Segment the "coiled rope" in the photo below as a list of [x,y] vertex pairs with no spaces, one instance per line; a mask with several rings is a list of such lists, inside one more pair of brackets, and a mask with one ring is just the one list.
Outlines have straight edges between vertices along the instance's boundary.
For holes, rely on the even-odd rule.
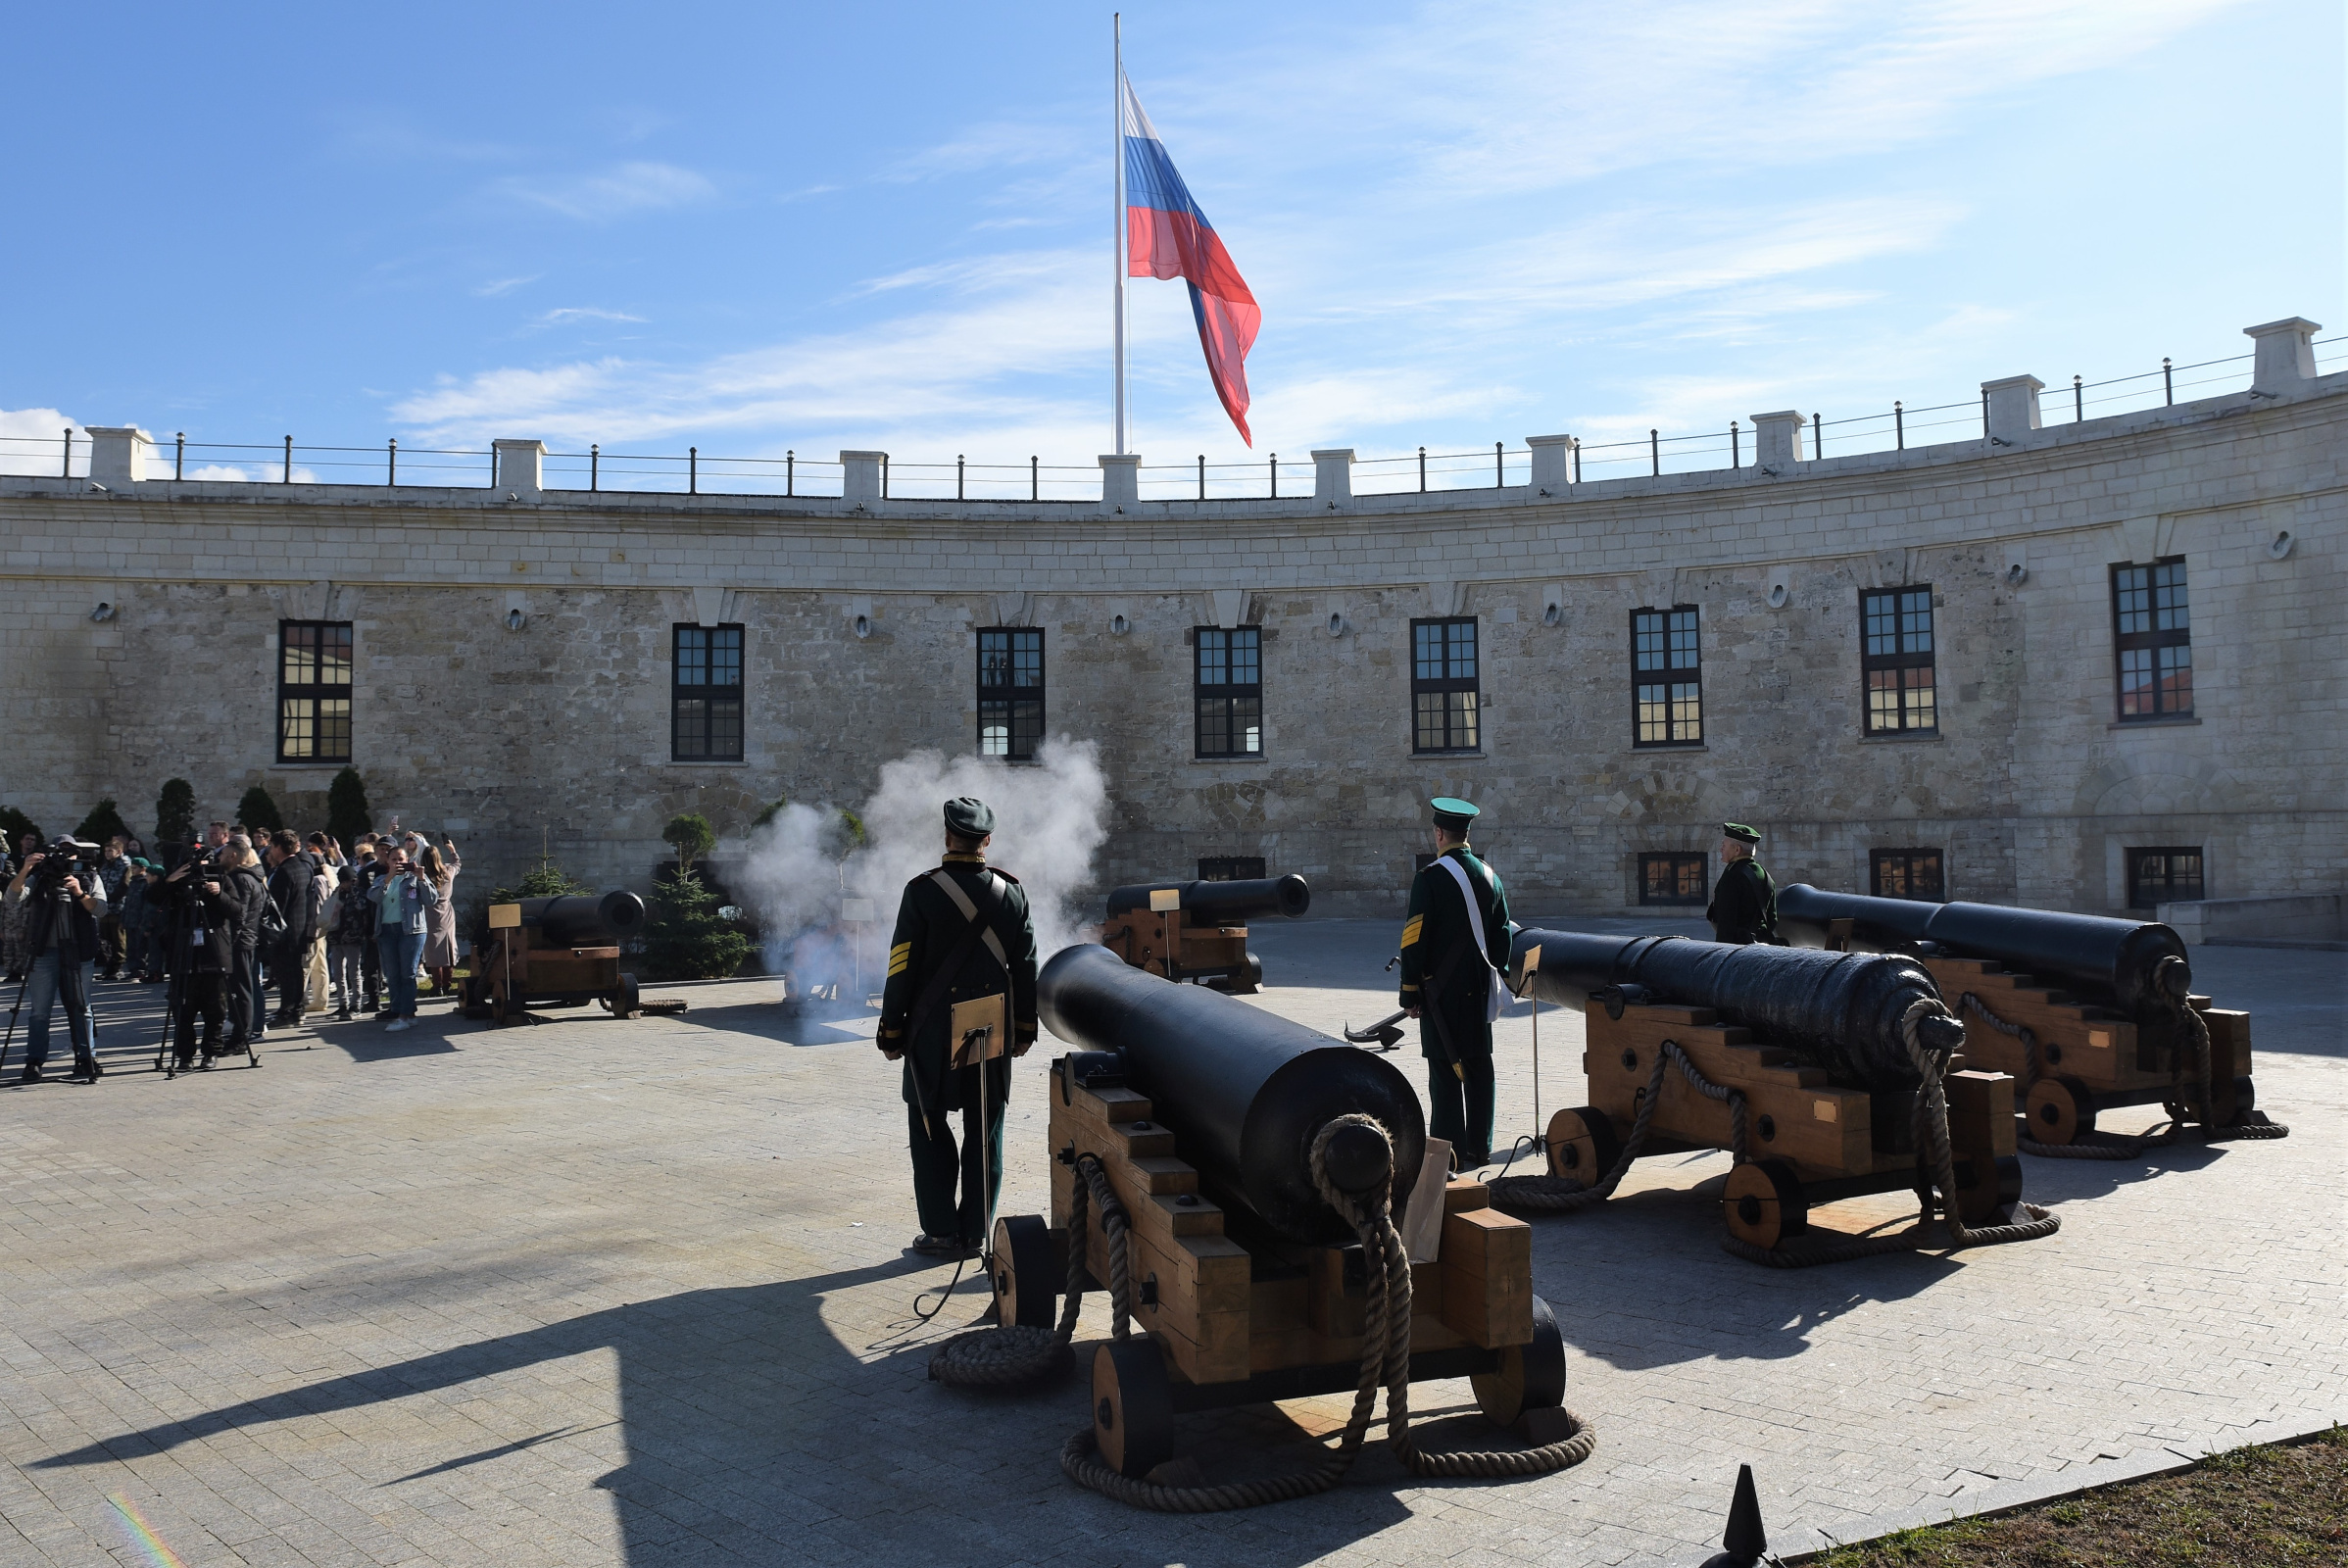
[[[2020,1204],[2029,1220],[1978,1229],[1965,1226],[1957,1207],[1953,1153],[1948,1131],[1944,1081],[1950,1051],[1930,1048],[1920,1036],[1923,1021],[1945,1011],[1934,998],[1919,998],[1901,1017],[1902,1038],[1923,1083],[1913,1102],[1914,1134],[1919,1146],[1928,1151],[1930,1177],[1937,1181],[1937,1202],[1932,1185],[1918,1183],[1919,1222],[1915,1229],[1892,1237],[1858,1237],[1792,1250],[1763,1248],[1731,1235],[1722,1239],[1723,1250],[1771,1268],[1799,1268],[1925,1249],[1930,1244],[1925,1230],[1937,1212],[1947,1228],[1950,1250],[2030,1240],[2056,1233],[2061,1218],[2026,1201]],[[1739,1091],[1708,1082],[1677,1042],[1665,1040],[1639,1102],[1632,1132],[1612,1167],[1597,1184],[1586,1188],[1571,1178],[1546,1175],[1499,1178],[1491,1184],[1493,1201],[1504,1208],[1532,1212],[1575,1212],[1609,1200],[1646,1141],[1668,1064],[1675,1066],[1698,1093],[1731,1106],[1733,1164],[1747,1163],[1745,1097]]]
[[[2163,957],[2155,972],[2155,991],[2169,1000],[2182,1026],[2184,1042],[2171,1049],[2171,1096],[2162,1103],[2169,1120],[2137,1136],[2092,1132],[2068,1144],[2045,1144],[2025,1134],[2018,1137],[2018,1148],[2037,1157],[2088,1160],[2125,1160],[2138,1157],[2147,1151],[2186,1141],[2191,1106],[2182,1094],[2184,1065],[2189,1047],[2201,1094],[2198,1141],[2206,1143],[2234,1139],[2273,1140],[2289,1136],[2289,1128],[2253,1109],[2227,1124],[2213,1123],[2214,1094],[2211,1040],[2206,1020],[2188,1000],[2179,1000],[2161,982],[2163,969],[2182,961],[2173,955]],[[2045,1074],[2035,1031],[1998,1016],[1976,993],[1962,994],[1958,1006],[2022,1044],[2028,1070],[2024,1091]]]
[[1064,1303],[1058,1323],[1052,1330],[1024,1324],[970,1330],[942,1343],[931,1355],[927,1374],[933,1380],[963,1388],[1008,1388],[1034,1383],[1065,1368],[1070,1358],[1069,1349],[1087,1280],[1081,1238],[1086,1234],[1088,1198],[1099,1206],[1109,1246],[1113,1298],[1116,1301],[1115,1337],[1128,1337],[1125,1241],[1128,1219],[1095,1155],[1080,1156],[1071,1200],[1070,1243]]
[[[1481,1452],[1422,1450],[1410,1435],[1408,1402],[1412,1302],[1411,1267],[1406,1249],[1391,1218],[1391,1191],[1385,1183],[1361,1198],[1337,1188],[1326,1173],[1326,1152],[1333,1136],[1346,1127],[1367,1126],[1392,1143],[1382,1123],[1357,1112],[1337,1118],[1322,1128],[1311,1149],[1311,1170],[1318,1192],[1356,1232],[1372,1281],[1366,1303],[1360,1377],[1349,1418],[1336,1448],[1304,1471],[1216,1486],[1176,1488],[1122,1476],[1098,1458],[1092,1426],[1072,1434],[1060,1451],[1061,1468],[1071,1481],[1133,1506],[1167,1512],[1198,1513],[1256,1506],[1330,1491],[1344,1479],[1366,1441],[1380,1384],[1386,1388],[1388,1432],[1394,1455],[1414,1473],[1422,1476],[1497,1478],[1550,1473],[1580,1463],[1594,1450],[1596,1436],[1592,1424],[1567,1410],[1569,1436],[1556,1443],[1525,1450]],[[1121,1272],[1112,1285],[1123,1320],[1126,1289]],[[1112,1268],[1124,1249],[1113,1247]]]

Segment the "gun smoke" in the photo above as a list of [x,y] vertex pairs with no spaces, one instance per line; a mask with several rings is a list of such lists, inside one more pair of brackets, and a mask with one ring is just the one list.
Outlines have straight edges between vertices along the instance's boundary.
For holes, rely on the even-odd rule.
[[[865,992],[877,993],[886,968],[887,943],[904,884],[938,863],[943,851],[942,804],[954,796],[975,796],[993,808],[998,820],[988,858],[1017,876],[1030,901],[1041,956],[1097,936],[1098,916],[1090,908],[1096,853],[1106,835],[1107,791],[1095,743],[1059,737],[1041,746],[1036,764],[1014,766],[997,759],[921,750],[883,765],[875,793],[857,808],[867,842],[856,847],[838,808],[792,804],[746,836],[744,859],[728,883],[757,913],[764,933],[768,972],[789,972],[799,995],[860,977]],[[851,897],[871,900],[872,923],[857,932],[841,921],[842,903]]]

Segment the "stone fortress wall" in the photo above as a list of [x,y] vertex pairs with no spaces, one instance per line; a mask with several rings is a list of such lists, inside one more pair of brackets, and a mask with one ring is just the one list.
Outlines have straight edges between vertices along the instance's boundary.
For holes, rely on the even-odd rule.
[[[544,490],[537,442],[503,442],[493,490],[155,480],[134,428],[98,431],[91,479],[0,478],[0,640],[7,665],[0,797],[58,831],[106,794],[141,826],[166,776],[193,781],[203,821],[263,781],[295,821],[321,823],[332,765],[275,761],[276,647],[280,617],[353,623],[355,754],[379,819],[456,831],[484,888],[550,845],[567,866],[601,883],[646,886],[667,816],[697,808],[729,832],[776,796],[853,806],[907,751],[974,749],[978,627],[1044,629],[1049,730],[1098,743],[1114,803],[1101,881],[1192,874],[1201,856],[1251,855],[1313,879],[1318,913],[1398,913],[1431,794],[1466,795],[1486,808],[1480,835],[1524,911],[1619,910],[1638,902],[1641,851],[1712,851],[1723,817],[1755,823],[1777,878],[1866,891],[1872,848],[1939,848],[1951,897],[2120,912],[2128,847],[2202,847],[2210,897],[2337,893],[2348,884],[2348,373],[2316,375],[2309,321],[2261,326],[2251,388],[2172,407],[2041,427],[2034,379],[1987,383],[1988,436],[1878,454],[1806,461],[1797,415],[1761,416],[1754,466],[1573,485],[1566,439],[1536,438],[1532,483],[1501,489],[1353,497],[1347,452],[1318,453],[1312,498],[1167,503],[1136,499],[1130,460],[1103,460],[1103,500],[1086,504],[882,500],[878,454],[844,454],[847,494],[822,500]],[[2195,705],[2189,719],[2122,723],[2117,712],[2111,566],[2179,557],[2188,570]],[[1938,729],[1916,737],[1863,735],[1859,594],[1929,583],[1935,612]],[[670,761],[671,633],[680,622],[745,627],[747,743],[738,763]],[[1630,612],[1699,608],[1703,744],[1655,750],[1633,745]],[[1413,755],[1410,621],[1472,615],[1481,640],[1484,735],[1474,755]],[[1263,759],[1195,760],[1189,638],[1197,626],[1263,628]]]

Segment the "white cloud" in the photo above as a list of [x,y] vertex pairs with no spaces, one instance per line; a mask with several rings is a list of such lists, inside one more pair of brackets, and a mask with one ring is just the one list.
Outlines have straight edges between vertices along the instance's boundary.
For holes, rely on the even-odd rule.
[[55,409],[35,408],[16,411],[0,410],[0,473],[54,476],[60,473],[65,452],[65,429],[73,428],[76,471],[86,470],[90,440],[78,422]]
[[494,280],[477,287],[472,291],[477,297],[491,298],[503,296],[517,288],[538,280],[543,274],[533,273]]
[[495,190],[540,205],[564,216],[585,220],[607,220],[637,213],[691,205],[713,198],[716,189],[704,175],[672,165],[647,161],[629,161],[598,173],[549,180],[514,177],[496,183]]
[[620,322],[643,322],[646,318],[596,307],[577,307],[553,309],[538,318],[544,324],[557,324],[581,320],[601,320]]

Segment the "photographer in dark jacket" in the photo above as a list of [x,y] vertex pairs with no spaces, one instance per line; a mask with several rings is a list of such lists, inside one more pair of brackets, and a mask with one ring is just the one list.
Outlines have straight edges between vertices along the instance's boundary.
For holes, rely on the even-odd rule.
[[104,887],[85,861],[81,873],[53,878],[37,876],[38,868],[69,841],[62,840],[48,852],[26,855],[8,887],[6,898],[22,914],[26,975],[24,1001],[27,1010],[26,1057],[20,1084],[41,1083],[48,1051],[49,1020],[57,1001],[64,1000],[75,1061],[75,1076],[94,1082],[101,1071],[94,1053],[94,1025],[87,998],[100,947],[99,921],[108,910]]
[[[231,874],[219,862],[186,859],[161,882],[155,897],[167,921],[166,949],[170,952],[173,978],[172,1024],[175,1064],[182,1071],[194,1063],[200,1049],[205,1067],[222,1051],[223,993],[235,960],[236,930],[240,911],[227,891]],[[205,1025],[199,1048],[194,1025],[199,1014]]]
[[317,913],[313,897],[313,883],[318,871],[318,863],[302,852],[301,838],[289,829],[280,829],[269,838],[268,895],[283,926],[267,956],[279,990],[279,1007],[269,1022],[281,1028],[300,1025],[305,1009],[310,953],[317,935]]
[[232,839],[220,854],[221,888],[233,913],[231,964],[226,1008],[231,1033],[225,1051],[251,1047],[266,1037],[265,1021],[255,1002],[263,909],[269,901],[265,883],[248,844]]

